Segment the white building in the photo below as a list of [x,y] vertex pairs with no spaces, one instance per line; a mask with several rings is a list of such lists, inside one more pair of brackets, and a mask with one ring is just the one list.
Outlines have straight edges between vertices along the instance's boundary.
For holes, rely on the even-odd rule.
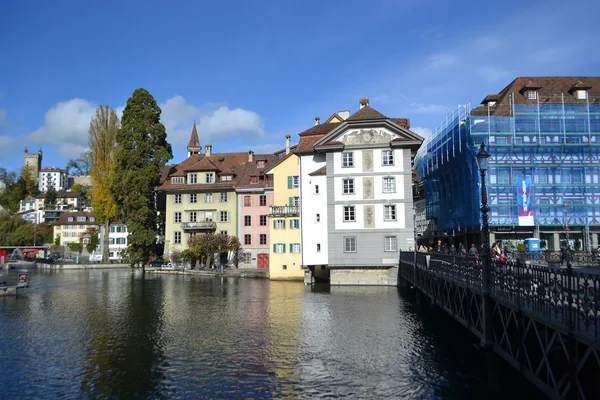
[[[126,225],[122,224],[115,223],[110,225],[109,232],[109,261],[122,262],[122,257],[121,252],[127,248],[127,241],[128,231]],[[105,233],[104,225],[100,226],[99,245],[99,254],[103,254],[103,236]]]
[[54,186],[55,191],[66,190],[68,187],[68,180],[67,171],[62,169],[56,168],[44,168],[39,171],[38,187],[39,191],[44,193],[48,191],[48,186]]
[[359,284],[396,285],[399,251],[413,245],[414,240],[411,160],[424,139],[409,130],[408,120],[400,118],[389,118],[370,107],[367,99],[361,99],[359,111],[346,118],[341,118],[338,112],[323,124],[318,124],[301,134],[298,149],[301,159],[301,219],[303,250],[302,266],[311,271],[315,279],[329,275],[331,285]]

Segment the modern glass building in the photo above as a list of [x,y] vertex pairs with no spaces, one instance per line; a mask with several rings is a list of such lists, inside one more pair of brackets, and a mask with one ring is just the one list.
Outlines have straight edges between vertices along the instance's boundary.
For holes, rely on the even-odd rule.
[[600,77],[521,77],[515,79],[499,93],[486,96],[481,106],[471,109],[469,105],[460,106],[422,146],[415,157],[413,167],[418,174],[423,186],[426,219],[434,221],[436,232],[422,232],[424,238],[448,237],[465,244],[478,243],[481,220],[480,176],[475,156],[481,143],[485,143],[490,156],[486,180],[490,213],[491,240],[511,241],[516,244],[527,238],[541,238],[543,249],[556,250],[567,229],[572,248],[587,250],[598,247],[598,236],[600,229]]

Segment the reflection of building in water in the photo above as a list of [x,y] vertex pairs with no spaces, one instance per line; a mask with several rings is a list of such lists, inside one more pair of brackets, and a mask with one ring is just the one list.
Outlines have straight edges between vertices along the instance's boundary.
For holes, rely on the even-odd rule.
[[269,325],[267,351],[271,363],[275,365],[275,371],[277,378],[298,381],[297,359],[300,352],[300,345],[302,341],[301,330],[304,307],[304,296],[305,288],[303,284],[294,282],[272,282],[269,286],[268,313]]

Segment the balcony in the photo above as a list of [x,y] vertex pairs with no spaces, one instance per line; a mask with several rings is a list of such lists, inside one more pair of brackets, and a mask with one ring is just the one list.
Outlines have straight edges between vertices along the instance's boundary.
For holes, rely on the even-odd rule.
[[298,206],[271,206],[270,208],[270,212],[269,216],[272,217],[280,217],[299,216],[300,214],[300,207]]
[[215,231],[216,229],[216,222],[210,221],[204,221],[202,222],[183,222],[182,221],[181,226],[184,231],[186,230],[203,231]]

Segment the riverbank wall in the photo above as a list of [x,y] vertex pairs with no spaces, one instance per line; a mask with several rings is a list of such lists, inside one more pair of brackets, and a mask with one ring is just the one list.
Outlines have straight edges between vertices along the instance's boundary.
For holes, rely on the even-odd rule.
[[100,263],[90,263],[72,264],[74,263],[57,264],[37,263],[37,268],[43,269],[56,270],[67,270],[90,269],[119,269],[130,268],[129,264],[122,264]]

